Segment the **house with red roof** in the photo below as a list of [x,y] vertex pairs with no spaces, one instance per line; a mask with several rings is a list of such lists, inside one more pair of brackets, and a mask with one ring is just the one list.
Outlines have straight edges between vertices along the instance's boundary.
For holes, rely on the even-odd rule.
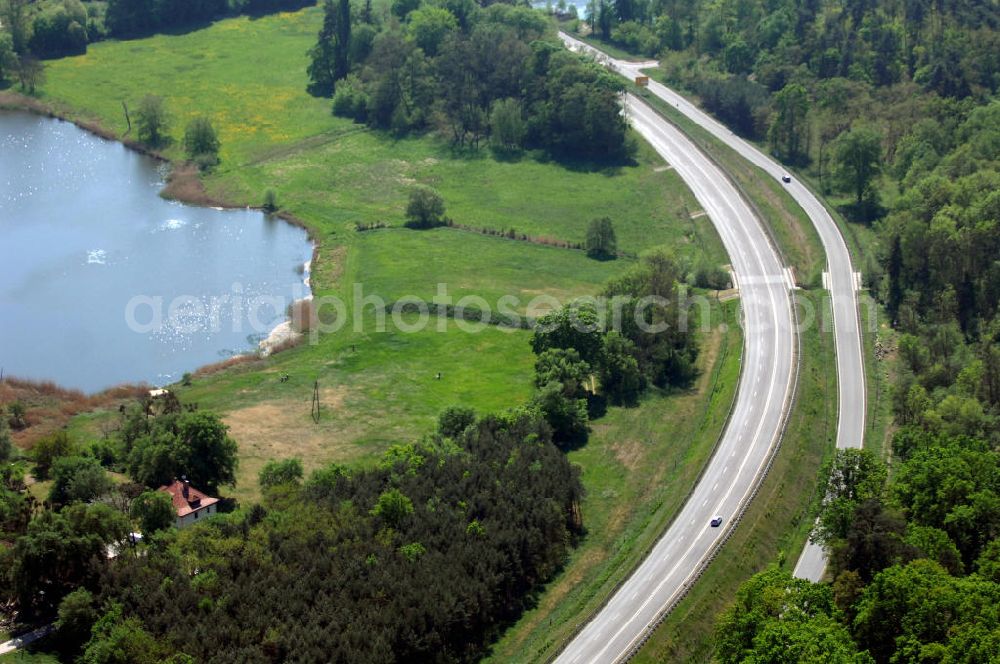
[[182,528],[207,517],[217,512],[219,499],[208,495],[190,485],[186,478],[174,479],[171,484],[161,487],[157,490],[167,492],[171,497],[176,516],[176,528]]

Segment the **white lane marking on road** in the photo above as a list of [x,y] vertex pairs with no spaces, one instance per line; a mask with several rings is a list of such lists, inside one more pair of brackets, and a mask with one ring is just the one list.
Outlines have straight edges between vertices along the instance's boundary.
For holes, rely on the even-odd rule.
[[[769,398],[763,403],[765,416],[770,410],[771,397],[774,392],[779,386],[775,384],[774,377],[777,373],[779,363],[775,362],[772,366],[772,376],[771,385],[769,391]],[[747,449],[749,454],[755,448],[758,440],[759,440],[761,432],[768,417],[760,417],[757,429],[754,433],[752,444]],[[744,217],[746,217],[752,225],[753,219],[752,215],[734,215],[734,219],[736,223],[744,227],[733,231],[742,230],[744,234],[748,234],[750,229],[745,227]],[[774,306],[775,302],[775,292],[771,289],[766,289],[768,298],[772,307],[772,320],[777,323],[778,308]],[[632,618],[634,620],[645,607],[649,605],[653,598],[657,593],[666,583],[668,579],[663,579],[659,585],[658,583],[657,590],[647,600],[640,609],[640,611],[635,613]],[[758,266],[763,267],[764,264],[757,250],[758,248],[753,238],[748,236],[748,240],[756,255]],[[776,341],[780,338],[780,332],[776,323],[775,326],[769,330]],[[793,340],[793,331],[790,325],[786,327],[789,336],[789,340]],[[747,336],[748,339],[757,339],[757,336],[748,329]],[[745,458],[743,463],[741,466],[741,471],[750,462],[750,458]],[[728,207],[732,210],[732,203],[728,200],[723,201],[723,206]],[[677,563],[674,567],[668,574],[668,576],[674,573],[679,567],[681,563]],[[611,642],[607,642],[601,652],[606,652],[611,645]],[[736,487],[735,483],[727,494],[726,499],[731,495]],[[693,165],[694,169],[704,172],[700,164]],[[617,632],[611,641],[621,635],[624,629]],[[770,271],[762,269],[759,273],[763,274],[768,274]],[[690,547],[685,555],[685,556],[691,553],[692,549]],[[702,529],[702,536],[707,529],[706,527]],[[758,368],[762,369],[764,366],[758,363]],[[747,491],[751,490],[753,482],[750,487],[747,487]],[[753,476],[755,477],[759,475],[759,471]],[[761,464],[766,457],[766,456],[761,459]],[[747,493],[744,491],[744,501]],[[764,320],[764,316],[760,316],[761,320]],[[664,143],[669,143],[670,141],[665,140]],[[773,419],[774,414],[771,414],[771,419]],[[732,233],[730,233],[728,237],[732,237]],[[771,449],[769,444],[767,449]],[[676,595],[676,590],[672,595]],[[791,349],[791,344],[788,348]],[[634,638],[631,642],[634,643]],[[703,190],[701,193],[705,193]]]
[[[654,598],[680,566],[685,558],[690,554],[693,548],[694,544],[692,544],[681,558],[668,572],[661,580],[653,590],[646,600],[630,618],[628,622],[621,626],[612,637],[598,653],[598,659],[603,655],[617,638],[622,635],[629,623],[633,622],[647,608]],[[776,305],[775,298],[775,294],[772,289],[768,289],[768,298],[772,307],[772,321],[774,324],[771,330],[775,342],[777,342],[779,335],[778,315],[779,309]],[[768,396],[764,404],[764,412],[769,411],[773,393],[778,386],[775,380],[779,363],[775,362],[772,366],[770,385]],[[756,448],[756,443],[759,438],[767,419],[766,417],[761,417],[754,433],[750,449]],[[644,627],[637,635],[630,640],[624,652],[630,651],[636,640],[646,631]],[[738,504],[743,504],[753,487],[755,483],[752,482],[745,490]],[[759,460],[757,469],[752,477],[757,477],[767,457],[765,455]],[[732,484],[726,495],[720,503],[720,507],[727,501],[736,485]],[[757,246],[752,246],[759,265],[764,265],[760,255],[757,251]],[[740,467],[740,475],[751,459],[747,456],[743,460]],[[667,604],[671,601],[681,589],[680,587],[674,591],[668,599]],[[787,326],[790,336],[792,332],[791,326]],[[770,440],[772,445],[776,435]],[[786,386],[786,397],[789,388]]]

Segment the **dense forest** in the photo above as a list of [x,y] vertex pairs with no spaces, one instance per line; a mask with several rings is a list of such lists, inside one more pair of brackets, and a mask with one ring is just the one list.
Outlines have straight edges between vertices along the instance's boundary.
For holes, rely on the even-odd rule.
[[101,652],[132,648],[128,661],[153,663],[180,652],[204,662],[250,661],[355,662],[396,661],[476,661],[503,625],[521,613],[532,592],[561,566],[568,546],[581,527],[577,505],[581,490],[576,472],[550,442],[548,425],[529,410],[475,419],[462,412],[446,412],[439,431],[421,442],[392,449],[375,468],[354,471],[331,465],[301,482],[295,473],[276,473],[267,485],[263,504],[182,532],[164,535],[141,558],[124,557],[87,590],[78,591],[59,611],[67,623],[72,609],[75,623],[97,625],[76,640],[84,646],[84,661],[102,661]]
[[849,220],[866,226],[864,281],[883,306],[894,329],[896,369],[892,394],[894,428],[886,461],[866,451],[838,452],[821,490],[820,527],[815,535],[830,550],[832,584],[812,585],[775,568],[757,575],[740,590],[735,605],[720,617],[716,655],[723,661],[989,661],[1000,649],[1000,427],[1000,134],[1000,103],[994,98],[1000,81],[1000,8],[992,2],[789,2],[639,2],[594,2],[590,22],[596,35],[632,52],[660,56],[665,80],[696,95],[710,112],[814,179]]
[[560,156],[605,161],[627,159],[635,148],[620,112],[619,97],[624,88],[622,80],[595,64],[565,51],[554,37],[550,24],[540,12],[512,4],[451,0],[428,2],[397,0],[387,16],[375,14],[369,5],[353,4],[347,0],[326,0],[324,24],[309,58],[310,92],[322,96],[332,96],[333,113],[400,134],[412,131],[437,130],[458,146],[478,147],[486,137],[496,149],[542,148]]
[[826,193],[841,191],[854,197],[854,205],[845,210],[850,217],[869,222],[885,213],[880,196],[883,189],[892,190],[916,158],[918,170],[904,182],[909,186],[963,139],[955,132],[971,112],[994,95],[1000,82],[1000,9],[995,3],[966,0],[951,2],[910,1],[850,2],[779,0],[764,3],[757,0],[689,1],[595,0],[588,18],[595,34],[628,50],[661,59],[661,74],[669,83],[698,95],[705,107],[740,134],[764,142],[786,163],[807,167]]
[[[36,474],[54,480],[48,501],[41,505],[26,493],[23,476],[6,463],[0,493],[2,595],[17,607],[22,620],[58,617],[56,643],[64,660],[93,663],[275,661],[476,661],[501,628],[519,615],[538,588],[562,566],[568,548],[582,532],[579,473],[551,442],[551,428],[534,404],[483,418],[462,407],[444,411],[437,431],[418,442],[394,447],[373,467],[352,469],[332,464],[305,479],[297,459],[271,463],[260,473],[264,502],[221,515],[181,531],[173,530],[174,512],[168,495],[152,489],[165,479],[184,475],[204,487],[233,482],[236,448],[216,416],[195,410],[171,408],[133,408],[124,413],[114,437],[82,447],[60,432],[41,441],[33,451]],[[128,471],[136,483],[112,484],[102,465]],[[138,526],[146,539],[137,546],[127,535]]]

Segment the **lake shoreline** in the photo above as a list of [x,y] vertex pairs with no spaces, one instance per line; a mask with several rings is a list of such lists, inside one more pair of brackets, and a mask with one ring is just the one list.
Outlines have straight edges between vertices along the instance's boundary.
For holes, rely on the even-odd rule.
[[[103,140],[119,143],[127,149],[170,166],[170,171],[159,194],[163,198],[196,207],[230,210],[254,210],[279,219],[292,226],[304,230],[312,249],[307,265],[315,266],[319,258],[320,241],[312,228],[302,220],[288,212],[267,213],[261,206],[242,205],[212,197],[206,191],[197,167],[188,162],[176,162],[137,141],[116,135],[95,122],[81,119],[40,100],[8,89],[0,91],[0,111],[18,111],[70,123],[78,128]],[[215,369],[216,365],[230,363],[237,358],[241,361],[250,361],[272,356],[297,344],[287,342],[281,330],[291,327],[291,318],[287,319],[273,328],[267,339],[281,337],[285,343],[271,343],[265,353],[262,347],[235,354],[225,361],[197,366],[190,371],[194,374]],[[56,380],[29,378],[8,374],[3,376],[4,381],[44,384],[60,391],[80,393],[88,398],[96,398],[107,393],[123,390],[148,389],[149,383],[124,382],[93,391],[65,387]],[[312,286],[307,279],[306,284],[311,296]]]
[[227,209],[251,209],[269,214],[306,231],[315,248],[319,245],[313,231],[304,221],[287,212],[267,213],[262,206],[236,203],[211,196],[206,191],[197,168],[189,162],[175,162],[158,151],[132,139],[117,135],[95,122],[81,119],[40,100],[8,89],[0,91],[0,110],[22,111],[70,123],[83,130],[104,140],[116,142],[131,150],[170,166],[171,171],[160,194],[163,198],[189,205]]

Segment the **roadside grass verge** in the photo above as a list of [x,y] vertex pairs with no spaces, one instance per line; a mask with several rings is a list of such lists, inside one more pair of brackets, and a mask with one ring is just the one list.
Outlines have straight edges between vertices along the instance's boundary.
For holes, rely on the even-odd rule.
[[890,439],[895,429],[893,422],[892,387],[895,383],[898,367],[898,358],[896,352],[897,334],[889,324],[886,310],[876,302],[868,291],[863,291],[858,295],[862,298],[860,310],[863,335],[867,397],[867,419],[863,446],[888,463],[891,456]]
[[[797,279],[803,288],[816,288],[821,284],[820,275],[826,264],[825,256],[818,236],[807,215],[778,183],[687,118],[654,95],[633,86],[633,90],[679,126],[736,178],[739,186],[763,214],[763,218],[768,222],[782,252],[796,268]],[[884,457],[889,457],[888,440],[892,433],[891,379],[896,373],[895,334],[888,324],[885,308],[873,300],[871,293],[866,290],[859,293],[859,309],[868,400],[865,446]],[[881,277],[882,269],[878,262],[879,237],[872,225],[847,221],[840,210],[851,202],[851,197],[832,193],[823,194],[812,170],[790,168],[826,207],[843,235],[855,270],[861,272],[864,285],[870,286]],[[881,359],[877,359],[875,349],[877,340],[889,352]],[[760,150],[767,152],[766,145],[756,144]]]
[[[586,447],[569,453],[569,458],[581,467],[586,494],[582,507],[588,534],[574,551],[561,574],[544,589],[535,608],[525,613],[495,645],[489,662],[533,662],[549,660],[639,563],[682,506],[721,434],[738,384],[743,338],[737,322],[738,301],[713,304],[711,332],[701,334],[700,376],[691,390],[649,394],[636,409],[612,409],[605,417],[594,422],[592,435]],[[728,332],[718,326],[725,322]]]
[[632,85],[631,90],[678,127],[701,149],[720,165],[767,224],[783,260],[794,269],[798,285],[804,288],[820,288],[821,275],[826,266],[826,257],[819,237],[808,216],[775,179],[744,159],[737,153],[661,99],[645,90]]
[[[632,662],[688,661],[707,662],[713,659],[715,617],[731,603],[736,590],[746,579],[775,561],[787,569],[793,569],[813,522],[818,472],[824,461],[833,456],[837,424],[836,375],[830,371],[834,364],[834,339],[830,326],[816,325],[801,334],[800,372],[795,407],[790,417],[784,438],[769,473],[738,527],[687,595],[654,632]],[[807,298],[827,317],[832,315],[826,303],[824,291],[799,291],[800,296]]]
[[[634,53],[628,51],[610,42],[605,41],[591,33],[583,34],[571,33],[567,32],[576,38],[590,45],[607,53],[616,59],[634,62],[639,62],[655,60],[655,57],[647,57]],[[583,21],[581,21],[581,26],[583,25]]]

